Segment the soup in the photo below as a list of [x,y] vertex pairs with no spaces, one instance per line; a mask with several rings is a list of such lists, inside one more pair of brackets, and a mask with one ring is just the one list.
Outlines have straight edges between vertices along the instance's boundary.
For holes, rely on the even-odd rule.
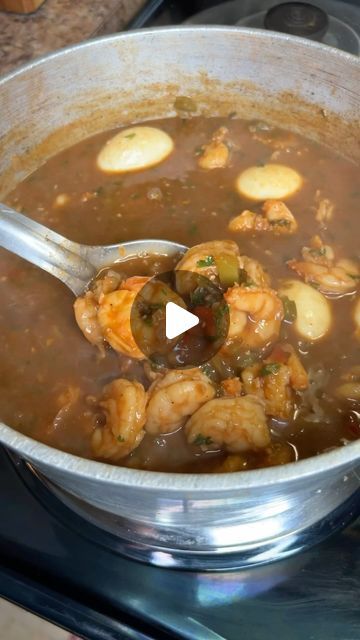
[[[19,431],[59,449],[90,458],[139,469],[198,473],[237,471],[288,463],[345,445],[360,437],[360,302],[358,294],[360,271],[356,214],[360,199],[358,167],[331,151],[297,135],[260,122],[242,121],[231,114],[229,118],[180,117],[148,122],[144,125],[96,135],[58,154],[19,185],[7,198],[7,203],[76,242],[101,245],[142,238],[164,238],[189,246],[189,251],[174,261],[167,258],[141,258],[109,267],[75,303],[72,293],[48,274],[3,250],[0,255],[0,283],[2,293],[0,363],[0,418]],[[197,366],[172,369],[145,356],[132,335],[130,316],[134,300],[152,276],[174,268],[204,276],[221,290],[229,320],[228,331],[215,356]],[[155,314],[161,312],[159,302],[152,306]]]

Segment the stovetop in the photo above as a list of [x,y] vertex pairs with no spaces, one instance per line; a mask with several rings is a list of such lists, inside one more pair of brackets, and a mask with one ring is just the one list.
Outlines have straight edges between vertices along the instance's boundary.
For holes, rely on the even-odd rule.
[[262,640],[270,636],[282,640],[356,640],[360,632],[359,593],[360,581],[360,521],[313,549],[287,560],[243,571],[208,573],[184,572],[147,566],[124,558],[104,545],[101,535],[97,544],[94,527],[82,521],[59,502],[21,461],[15,462],[4,449],[0,449],[0,594],[51,621],[89,639],[174,640],[237,640],[241,637]]
[[[90,640],[126,639],[137,640],[237,640],[241,639],[264,640],[274,636],[278,640],[355,640],[360,637],[360,519],[322,544],[306,552],[270,565],[239,571],[211,573],[185,572],[146,566],[121,556],[121,547],[108,543],[105,534],[70,511],[52,495],[23,462],[14,460],[5,450],[0,448],[0,595],[65,628]],[[151,0],[128,27],[134,28],[202,21],[194,15],[218,4],[219,0]],[[259,7],[262,0],[237,0],[238,5],[253,1]],[[357,504],[351,506],[360,512],[360,491]],[[359,6],[359,0],[351,0]]]

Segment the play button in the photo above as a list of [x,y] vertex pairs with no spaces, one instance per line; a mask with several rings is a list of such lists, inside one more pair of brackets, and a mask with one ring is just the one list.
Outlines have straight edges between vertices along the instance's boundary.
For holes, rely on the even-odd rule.
[[172,369],[198,366],[210,360],[222,346],[227,337],[229,324],[229,310],[219,287],[207,278],[195,272],[176,270],[159,274],[150,279],[137,294],[131,309],[131,329],[135,342],[146,358],[157,366]]
[[172,302],[167,302],[165,309],[165,328],[166,338],[170,340],[179,336],[200,323],[199,317]]

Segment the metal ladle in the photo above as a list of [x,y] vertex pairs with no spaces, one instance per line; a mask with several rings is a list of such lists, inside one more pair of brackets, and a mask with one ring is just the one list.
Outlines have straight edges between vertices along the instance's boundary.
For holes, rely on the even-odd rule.
[[89,246],[73,242],[33,220],[0,203],[0,246],[38,266],[56,277],[69,287],[76,296],[82,294],[88,285],[93,280],[100,270],[115,263],[119,263],[132,257],[154,255],[171,257],[186,250],[185,246],[177,243],[164,240],[153,239],[139,240],[104,246]]

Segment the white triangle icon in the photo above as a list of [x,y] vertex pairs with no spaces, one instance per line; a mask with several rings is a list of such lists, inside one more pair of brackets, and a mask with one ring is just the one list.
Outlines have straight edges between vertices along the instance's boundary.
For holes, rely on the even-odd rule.
[[195,315],[184,309],[178,305],[172,302],[168,302],[166,305],[166,323],[165,330],[167,339],[172,339],[180,335],[190,329],[199,324],[199,318]]

